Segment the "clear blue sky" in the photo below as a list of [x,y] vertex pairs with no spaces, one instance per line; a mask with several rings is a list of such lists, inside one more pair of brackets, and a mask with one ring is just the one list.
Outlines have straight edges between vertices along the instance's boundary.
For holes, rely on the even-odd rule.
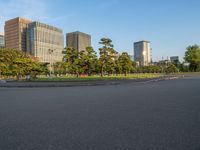
[[147,40],[151,41],[153,50],[153,59],[158,60],[164,57],[176,55],[183,57],[185,49],[188,45],[195,44],[200,44],[200,0],[0,0],[0,32],[4,31],[3,30],[4,21],[11,18],[19,16],[28,18],[50,24],[62,28],[65,33],[73,31],[80,31],[88,33],[92,35],[92,40],[93,46],[97,51],[99,47],[98,42],[100,38],[105,37],[111,38],[115,47],[119,52],[126,51],[131,54],[133,54],[133,42],[143,40]]

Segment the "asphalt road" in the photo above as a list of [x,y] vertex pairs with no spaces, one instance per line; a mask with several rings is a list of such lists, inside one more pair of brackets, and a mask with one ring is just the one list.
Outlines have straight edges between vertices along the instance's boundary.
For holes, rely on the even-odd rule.
[[119,85],[56,88],[0,88],[0,150],[200,150],[200,77],[194,77],[168,81],[135,83],[127,83]]

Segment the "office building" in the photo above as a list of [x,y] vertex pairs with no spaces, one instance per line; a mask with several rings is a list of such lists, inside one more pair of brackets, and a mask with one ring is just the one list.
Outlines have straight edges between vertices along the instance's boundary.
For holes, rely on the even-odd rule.
[[4,48],[5,47],[5,43],[4,34],[2,33],[0,33],[0,48]]
[[136,63],[140,66],[147,66],[151,64],[152,60],[152,51],[150,46],[150,42],[148,41],[142,41],[138,42],[135,42],[134,45],[134,61],[136,61]]
[[5,47],[7,48],[11,48],[26,52],[27,49],[26,44],[26,31],[29,23],[33,22],[32,21],[27,19],[21,18],[17,17],[19,18],[16,18],[9,20],[5,22]]
[[33,22],[28,24],[27,35],[27,52],[38,59],[40,62],[49,63],[52,65],[53,63],[57,62],[62,61],[63,57],[63,55],[62,53],[64,49],[64,41],[63,32],[61,29],[45,24],[38,22]]
[[67,47],[70,47],[75,49],[79,52],[86,49],[86,47],[91,47],[91,36],[87,34],[77,31],[78,32],[67,33],[66,40],[67,43]]
[[179,57],[177,56],[172,56],[171,58],[170,56],[170,61],[173,63],[179,63],[180,61],[179,62]]

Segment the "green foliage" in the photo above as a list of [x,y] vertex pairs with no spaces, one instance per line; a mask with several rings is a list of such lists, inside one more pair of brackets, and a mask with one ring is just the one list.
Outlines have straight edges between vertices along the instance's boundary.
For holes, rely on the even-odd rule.
[[162,67],[161,66],[153,65],[151,66],[138,67],[136,70],[137,73],[162,73]]
[[76,49],[72,48],[67,48],[66,51],[66,55],[64,56],[64,60],[66,63],[66,69],[67,73],[74,74],[76,74],[78,77],[79,75],[82,71],[82,69],[80,65],[79,54]]
[[71,65],[76,61],[77,58],[78,60],[78,53],[76,49],[72,48],[67,48],[66,51],[66,55],[64,57],[64,61]]
[[189,66],[188,66],[183,63],[179,65],[180,72],[189,72],[190,71]]
[[54,72],[54,73],[57,77],[58,74],[60,76],[67,73],[66,70],[67,67],[65,62],[57,62],[54,64],[53,65],[54,70],[53,68]]
[[119,65],[121,66],[121,70],[125,75],[126,76],[128,72],[129,74],[132,69],[133,71],[133,65],[132,61],[129,56],[128,53],[125,52],[123,53],[122,54],[119,58],[118,61],[119,59]]
[[127,76],[123,75],[114,75],[106,76],[102,77],[97,75],[89,76],[80,77],[78,78],[72,75],[60,77],[50,78],[45,77],[35,80],[38,81],[42,81],[40,82],[47,81],[54,81],[56,82],[61,81],[59,82],[66,81],[83,81],[100,80],[123,80],[132,79],[132,80],[136,79],[140,79],[155,78],[163,77],[163,75],[161,74],[143,74],[139,73],[141,74],[128,74]]
[[165,73],[169,74],[170,73],[174,73],[178,72],[178,68],[172,63],[167,63],[169,64],[161,65],[155,65],[140,67],[136,68],[136,70],[134,70],[134,73]]
[[46,68],[40,63],[28,55],[20,51],[14,49],[2,48],[4,49],[0,49],[0,75],[7,76],[14,76],[18,79],[27,75],[31,75],[35,77],[38,74],[46,73],[48,69],[47,70],[47,65]]
[[187,51],[185,53],[185,61],[189,63],[190,63],[189,69],[191,70],[189,71],[193,71],[197,72],[195,71],[200,70],[200,47],[197,45],[194,45],[187,47]]
[[113,73],[115,66],[115,62],[117,53],[114,49],[114,45],[112,44],[112,40],[108,38],[102,38],[99,43],[99,44],[103,45],[102,48],[99,49],[100,53],[99,63],[101,72],[101,76],[105,76],[104,75],[105,72],[109,73]]
[[176,66],[172,63],[169,63],[165,69],[164,70],[165,73],[169,74],[170,73],[174,73],[178,72],[178,70]]
[[122,74],[122,67],[118,58],[116,61],[115,59],[115,67],[114,67],[116,74]]
[[81,51],[79,55],[80,55],[79,60],[80,58],[80,65],[83,70],[83,73],[89,75],[89,76],[93,74],[91,73],[96,73],[97,65],[98,61],[96,53],[92,47],[87,47],[86,50]]

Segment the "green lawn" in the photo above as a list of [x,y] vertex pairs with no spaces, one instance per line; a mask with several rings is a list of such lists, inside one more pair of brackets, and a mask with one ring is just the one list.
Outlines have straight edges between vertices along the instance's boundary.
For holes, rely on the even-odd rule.
[[178,74],[189,75],[200,75],[200,72],[182,72],[184,73],[180,73]]
[[40,82],[45,81],[82,81],[99,80],[118,80],[135,79],[141,79],[154,78],[158,78],[164,76],[161,74],[130,74],[132,75],[123,76],[125,75],[113,76],[106,76],[102,77],[100,76],[96,76],[80,77],[78,78],[74,76],[70,76],[56,77],[50,78],[46,77],[42,77],[32,81],[42,81]]

